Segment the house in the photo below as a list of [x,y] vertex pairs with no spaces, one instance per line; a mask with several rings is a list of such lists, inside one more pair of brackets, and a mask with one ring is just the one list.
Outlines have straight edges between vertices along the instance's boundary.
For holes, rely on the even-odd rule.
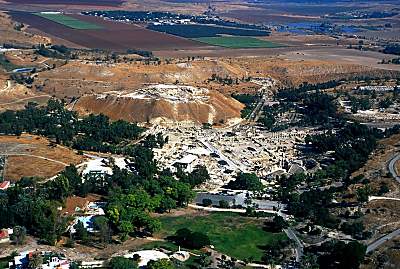
[[45,252],[44,256],[45,258],[45,262],[43,263],[41,268],[44,269],[69,269],[70,265],[70,262],[64,258],[58,256],[54,256],[50,253],[51,254],[46,254]]
[[10,235],[12,235],[13,231],[13,229],[1,229],[0,232],[0,244],[3,243],[8,243],[12,240],[10,240]]
[[196,155],[189,154],[178,160],[174,162],[172,166],[176,168],[181,168],[183,171],[191,173],[193,170],[196,165],[198,158]]
[[198,193],[195,198],[194,201],[196,204],[202,204],[204,199],[208,199],[211,200],[212,204],[212,206],[216,206],[217,208],[220,204],[218,203],[221,201],[226,201],[229,207],[236,205],[235,196],[233,195],[222,194],[202,193]]
[[0,190],[5,190],[9,188],[10,186],[10,181],[4,181],[0,183]]
[[32,258],[34,251],[30,250],[28,251],[26,251],[22,252],[14,257],[13,261],[9,262],[9,267],[10,269],[13,268],[18,269],[27,268],[27,267],[29,263],[29,259]]
[[36,252],[29,250],[31,251],[25,251],[20,253],[19,255],[15,256],[13,261],[9,262],[9,268],[15,268],[17,269],[28,268],[29,262],[32,257],[37,254],[43,257],[43,264],[37,268],[46,269],[69,269],[70,265],[69,261],[63,257],[57,254],[55,254],[51,252]]

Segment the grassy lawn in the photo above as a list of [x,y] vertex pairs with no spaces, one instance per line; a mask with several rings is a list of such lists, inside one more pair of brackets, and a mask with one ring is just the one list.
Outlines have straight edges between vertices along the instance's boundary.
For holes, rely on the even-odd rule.
[[197,38],[194,40],[201,42],[211,45],[212,45],[229,48],[274,48],[283,47],[283,45],[281,44],[275,43],[270,41],[262,40],[252,37],[203,37],[201,38]]
[[233,257],[243,260],[250,257],[256,261],[260,261],[263,255],[263,251],[260,247],[267,245],[273,245],[279,240],[286,239],[286,235],[282,233],[276,234],[265,232],[262,227],[264,221],[255,219],[243,217],[234,213],[213,213],[203,216],[192,216],[188,215],[184,216],[174,217],[165,216],[160,218],[162,225],[162,229],[159,236],[165,237],[174,234],[179,228],[188,228],[193,231],[205,232],[209,237],[216,250]]
[[61,14],[56,14],[40,13],[36,13],[34,14],[41,17],[52,21],[63,25],[73,29],[82,30],[90,30],[101,29],[102,27],[98,25],[80,20],[72,17]]

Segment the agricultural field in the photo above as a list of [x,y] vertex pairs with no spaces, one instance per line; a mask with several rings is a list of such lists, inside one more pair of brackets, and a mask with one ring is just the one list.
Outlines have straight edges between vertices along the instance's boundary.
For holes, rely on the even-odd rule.
[[150,25],[147,27],[148,29],[169,34],[186,38],[192,38],[213,37],[217,37],[221,35],[242,36],[267,36],[270,34],[268,31],[252,29],[233,28],[227,27],[207,25],[202,25],[198,24],[192,25],[181,25],[178,24],[174,25]]
[[83,21],[60,13],[54,14],[56,13],[35,13],[35,15],[52,21],[63,25],[73,29],[82,30],[92,30],[101,29],[102,27],[93,23]]
[[275,234],[264,231],[262,225],[262,221],[256,219],[244,217],[234,213],[212,213],[200,216],[196,215],[171,216],[161,217],[162,227],[160,235],[166,237],[173,235],[178,229],[185,228],[198,232],[205,232],[209,237],[211,242],[215,247],[215,249],[223,253],[241,260],[252,257],[256,261],[260,261],[263,255],[262,246],[271,245],[275,244],[277,241],[286,239],[286,235],[282,233]]
[[[55,44],[64,44],[71,47],[96,48],[103,49],[107,49],[124,52],[128,49],[155,50],[167,50],[190,49],[195,49],[204,46],[202,43],[173,36],[149,30],[140,26],[104,20],[100,18],[90,16],[72,15],[68,16],[81,21],[99,26],[101,29],[80,30],[71,28],[67,26],[27,12],[9,12],[14,20],[29,25],[28,31],[50,36],[53,40]],[[75,43],[75,46],[70,45]]]
[[34,4],[39,5],[69,5],[90,6],[107,6],[114,7],[119,6],[124,2],[121,0],[78,0],[80,1],[72,0],[34,0],[32,3],[32,0],[7,0],[6,2],[14,4],[27,4],[31,5],[34,1]]
[[283,45],[274,42],[263,40],[258,39],[253,37],[204,37],[200,38],[196,38],[195,40],[211,45],[229,48],[274,48],[283,47]]

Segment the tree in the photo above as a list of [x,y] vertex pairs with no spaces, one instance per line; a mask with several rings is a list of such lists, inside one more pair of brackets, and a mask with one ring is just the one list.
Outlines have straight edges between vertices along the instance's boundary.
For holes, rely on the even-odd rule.
[[260,191],[263,189],[263,185],[257,175],[253,173],[242,173],[242,172],[237,175],[235,180],[234,181],[230,181],[227,186],[232,189],[248,190],[253,191]]
[[197,165],[192,172],[185,177],[181,179],[182,181],[190,184],[192,188],[202,184],[210,180],[210,176],[206,167],[202,165]]
[[388,186],[386,185],[388,184],[381,184],[380,188],[378,192],[378,195],[382,195],[389,192],[390,190]]
[[301,261],[301,268],[314,269],[319,269],[318,261],[318,257],[316,255],[312,254],[306,254],[308,255],[304,255]]
[[190,229],[184,228],[177,230],[174,237],[173,238],[177,244],[181,245],[188,248],[195,249],[199,249],[203,247],[211,244],[210,240],[206,234],[199,232],[192,232]]
[[230,207],[228,202],[225,200],[220,200],[219,203],[219,207],[222,208],[229,208]]
[[15,243],[16,245],[20,245],[24,244],[24,243],[26,239],[26,228],[22,226],[15,226],[13,229],[13,233],[11,237],[11,238]]
[[175,269],[175,268],[172,262],[168,259],[161,259],[159,260],[152,260],[148,263],[146,268],[151,269]]
[[357,200],[360,202],[367,202],[371,193],[371,189],[369,185],[366,186],[362,188],[357,189]]
[[190,201],[194,198],[195,194],[191,189],[189,185],[181,182],[177,182],[176,188],[177,192],[177,201],[178,205],[183,206],[187,205]]
[[170,197],[164,195],[161,199],[160,204],[157,210],[161,212],[159,213],[170,212],[172,208],[173,209],[176,208],[176,201]]
[[71,164],[72,165],[67,166],[63,172],[62,174],[68,179],[70,187],[70,192],[72,193],[76,193],[79,187],[82,183],[82,179],[78,172],[78,171],[75,165]]
[[389,108],[393,103],[393,101],[389,98],[387,98],[379,102],[379,107],[385,109]]
[[79,240],[81,240],[85,242],[88,240],[88,233],[83,223],[79,220],[78,219],[77,225],[76,223],[74,227],[75,231],[75,238]]
[[201,267],[199,268],[207,268],[211,265],[212,261],[211,254],[210,252],[208,252],[201,254],[202,255],[196,257],[194,261]]
[[57,200],[63,200],[70,195],[70,186],[68,178],[65,175],[61,174],[53,181],[52,180],[50,185],[51,189],[51,196],[55,198]]
[[109,268],[112,269],[133,269],[137,268],[137,264],[133,261],[129,259],[122,257],[113,257],[109,262]]
[[269,228],[274,232],[280,232],[284,229],[288,227],[288,223],[286,222],[282,216],[275,215],[275,217],[273,219],[272,223],[267,223],[267,228]]
[[28,267],[31,269],[34,269],[41,268],[41,267],[43,263],[43,258],[41,254],[39,253],[34,253],[29,259]]
[[208,198],[202,200],[202,202],[203,206],[208,207],[212,205],[213,203],[211,199],[206,199]]
[[366,250],[366,246],[356,241],[353,241],[346,244],[344,241],[339,241],[334,243],[327,246],[326,249],[329,253],[319,257],[319,264],[320,268],[335,269],[339,269],[343,268],[350,269],[358,269],[360,265],[364,258]]
[[108,223],[108,219],[106,217],[102,216],[95,218],[94,222],[94,226],[99,232],[99,238],[101,243],[103,243],[108,244],[111,240],[111,231],[110,227]]
[[118,230],[122,233],[121,238],[123,241],[127,239],[129,233],[133,231],[133,226],[131,222],[127,221],[121,221],[118,227]]

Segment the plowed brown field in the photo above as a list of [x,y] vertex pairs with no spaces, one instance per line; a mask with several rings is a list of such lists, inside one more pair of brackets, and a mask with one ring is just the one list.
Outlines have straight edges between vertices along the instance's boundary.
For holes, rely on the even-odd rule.
[[[24,12],[10,12],[12,18],[44,33],[81,46],[89,48],[94,48],[107,49],[119,51],[125,51],[128,49],[157,50],[194,49],[205,45],[193,41],[166,34],[148,30],[141,26],[104,20],[100,18],[80,15],[70,15],[80,20],[87,21],[101,26],[103,29],[93,30],[80,30],[72,29],[62,25],[40,17],[30,13]],[[55,41],[60,43],[60,40]]]

